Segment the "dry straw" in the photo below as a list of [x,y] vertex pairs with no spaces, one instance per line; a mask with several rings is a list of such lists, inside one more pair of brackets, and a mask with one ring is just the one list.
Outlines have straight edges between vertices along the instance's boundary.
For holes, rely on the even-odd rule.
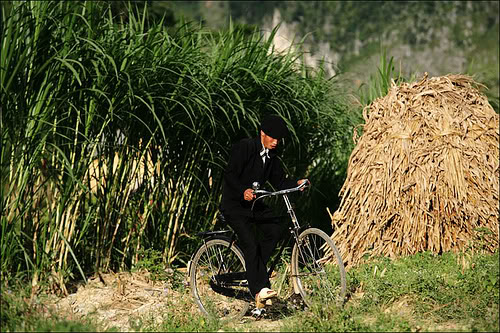
[[499,246],[499,118],[484,95],[477,90],[480,85],[471,78],[463,75],[450,75],[428,79],[427,74],[418,82],[396,86],[393,82],[387,95],[376,100],[362,111],[365,122],[362,137],[354,137],[356,146],[350,157],[346,180],[340,192],[341,204],[332,217],[334,232],[332,236],[342,254],[347,267],[360,263],[363,258],[382,255],[393,258],[423,251],[430,251],[437,254],[448,251],[461,251],[469,249],[494,252]]

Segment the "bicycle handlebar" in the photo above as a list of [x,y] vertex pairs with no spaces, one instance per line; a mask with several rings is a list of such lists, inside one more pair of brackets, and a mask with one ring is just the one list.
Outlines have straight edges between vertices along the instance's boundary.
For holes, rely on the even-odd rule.
[[260,185],[256,182],[253,184],[254,194],[259,196],[256,200],[264,197],[271,196],[275,196],[287,194],[299,191],[309,186],[310,182],[307,178],[304,182],[297,186],[292,188],[271,192],[272,191],[263,190],[259,189]]

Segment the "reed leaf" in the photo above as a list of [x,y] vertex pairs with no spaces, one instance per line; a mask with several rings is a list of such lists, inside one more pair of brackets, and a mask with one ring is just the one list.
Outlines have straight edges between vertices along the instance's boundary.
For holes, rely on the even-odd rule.
[[[330,170],[342,170],[342,148],[348,147],[349,138],[341,134],[351,128],[342,100],[334,92],[336,80],[328,80],[320,69],[315,71],[300,64],[301,51],[278,54],[272,47],[277,28],[267,38],[257,30],[251,32],[236,25],[216,33],[207,31],[193,23],[182,23],[168,30],[160,25],[148,25],[147,10],[129,5],[127,20],[114,17],[107,2],[94,2],[16,1],[3,17],[1,65],[2,145],[2,233],[0,245],[8,257],[2,264],[2,276],[26,271],[35,284],[42,279],[51,279],[55,290],[65,293],[64,281],[75,275],[85,276],[97,271],[125,269],[137,264],[146,249],[159,250],[166,265],[185,263],[197,243],[192,237],[198,230],[212,228],[220,199],[223,171],[231,144],[242,137],[256,135],[261,118],[269,113],[278,113],[286,119],[292,134],[284,143],[283,160],[292,174],[311,178],[318,183],[316,195],[328,196],[327,189],[336,179]],[[312,208],[316,200],[312,196],[305,199],[303,210],[320,211]],[[21,254],[34,260],[20,260]]]

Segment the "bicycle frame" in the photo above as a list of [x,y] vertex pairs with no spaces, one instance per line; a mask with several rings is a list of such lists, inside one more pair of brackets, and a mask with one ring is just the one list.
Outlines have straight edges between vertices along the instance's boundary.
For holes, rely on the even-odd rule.
[[[252,207],[252,211],[256,201],[266,197],[280,195],[283,199],[288,213],[283,216],[276,216],[272,219],[290,218],[290,224],[286,221],[289,231],[288,235],[281,235],[279,250],[274,252],[267,272],[270,278],[282,261],[283,251],[291,250],[290,264],[284,272],[280,280],[282,284],[286,276],[290,277],[290,282],[296,295],[300,294],[305,304],[309,307],[316,302],[322,302],[334,299],[342,303],[345,298],[346,288],[346,275],[341,255],[329,235],[320,229],[312,227],[308,224],[301,226],[296,215],[288,194],[301,190],[308,185],[307,181],[293,188],[272,192],[258,189],[258,183],[253,184],[255,197]],[[208,315],[214,314],[221,317],[230,316],[235,318],[244,315],[253,301],[253,297],[248,291],[244,253],[238,245],[237,234],[233,229],[202,232],[197,235],[203,236],[203,243],[193,255],[188,264],[188,271],[189,281],[192,285],[192,293],[201,311]],[[219,214],[217,223],[224,222],[224,216]],[[338,265],[330,265],[330,258],[335,259]]]
[[[302,230],[307,228],[309,225],[300,226],[294,210],[287,194],[298,191],[302,188],[307,186],[306,182],[294,188],[273,192],[257,189],[260,187],[258,183],[254,183],[254,193],[262,195],[253,201],[252,210],[256,201],[265,197],[282,195],[287,209],[287,212],[290,217],[292,224],[289,228],[290,233],[284,242],[283,241],[277,254],[268,269],[268,274],[270,277],[278,263],[285,248],[290,244],[293,238],[295,243],[299,244],[299,235]],[[242,280],[242,272],[225,274],[219,274],[222,267],[220,267],[218,272],[214,275],[215,283],[220,283],[226,286],[247,286],[247,283],[239,282],[233,282],[236,280]],[[221,231],[211,231],[199,233],[198,236],[203,237],[205,246],[210,239],[217,237],[221,234],[230,234],[229,239],[229,245],[226,251],[230,251],[229,249],[236,241],[236,233],[232,230],[225,230]],[[226,252],[221,255],[225,256]]]
[[302,230],[307,228],[309,225],[300,226],[294,210],[288,195],[290,193],[296,192],[310,185],[308,180],[294,188],[286,189],[274,192],[264,191],[266,190],[260,190],[260,184],[256,182],[253,183],[254,194],[261,195],[253,201],[252,207],[252,211],[256,201],[257,202],[260,199],[271,196],[275,196],[282,195],[284,201],[287,209],[287,212],[290,217],[292,224],[293,225],[289,227],[290,233],[286,240],[282,244],[277,254],[269,267],[268,272],[269,277],[274,270],[284,250],[290,243],[293,239],[295,243],[299,244],[299,235]]
[[298,243],[299,237],[300,232],[308,227],[308,225],[300,226],[299,223],[287,194],[283,194],[283,198],[285,202],[287,209],[287,213],[289,214],[292,224],[289,228],[290,233],[286,239],[282,244],[277,254],[269,267],[268,271],[268,275],[271,276],[271,275],[279,261],[284,250],[287,246],[291,244],[293,238],[295,243]]

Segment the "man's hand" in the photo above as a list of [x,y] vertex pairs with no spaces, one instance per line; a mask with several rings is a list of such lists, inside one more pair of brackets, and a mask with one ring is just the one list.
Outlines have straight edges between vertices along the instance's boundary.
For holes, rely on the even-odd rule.
[[[300,185],[305,182],[309,182],[309,186],[310,184],[310,183],[308,179],[301,179],[297,181],[297,185]],[[300,191],[304,191],[306,187],[304,187],[300,189]]]
[[244,191],[244,200],[248,201],[252,201],[256,197],[254,193],[253,192],[254,190],[249,188]]

